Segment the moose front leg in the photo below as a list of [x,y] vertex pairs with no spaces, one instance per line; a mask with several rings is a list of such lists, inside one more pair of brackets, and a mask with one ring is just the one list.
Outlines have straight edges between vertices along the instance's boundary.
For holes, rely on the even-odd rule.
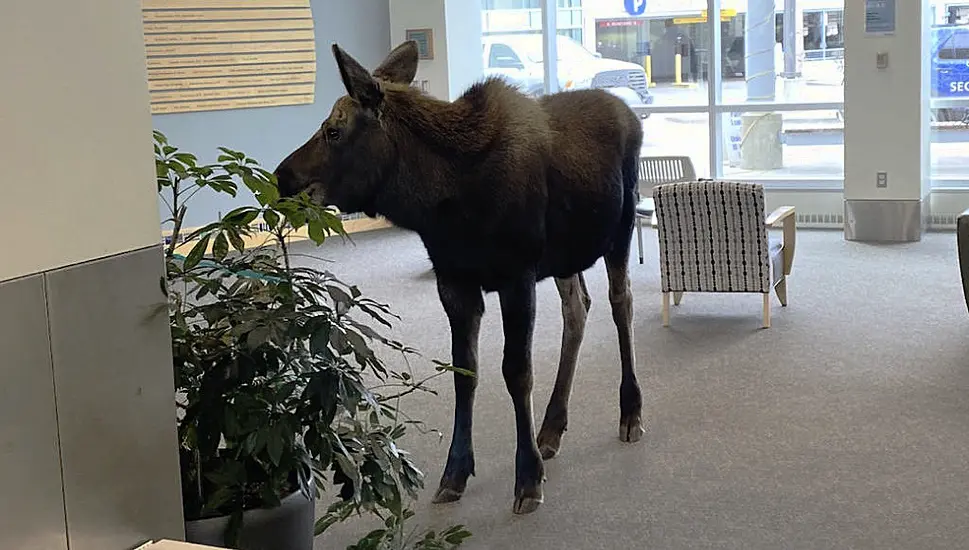
[[517,514],[529,513],[537,509],[543,500],[544,467],[535,438],[532,413],[532,393],[533,380],[531,354],[535,312],[536,280],[533,274],[528,274],[499,291],[505,342],[503,353],[502,372],[513,403],[516,426],[515,497],[513,511]]
[[474,475],[474,457],[472,439],[472,421],[474,396],[477,383],[477,360],[479,328],[484,309],[484,304],[481,289],[473,286],[445,282],[438,279],[439,296],[449,321],[452,339],[452,362],[455,367],[473,372],[474,376],[454,372],[455,404],[453,434],[446,465],[433,503],[453,502],[460,499],[466,487],[469,476]]

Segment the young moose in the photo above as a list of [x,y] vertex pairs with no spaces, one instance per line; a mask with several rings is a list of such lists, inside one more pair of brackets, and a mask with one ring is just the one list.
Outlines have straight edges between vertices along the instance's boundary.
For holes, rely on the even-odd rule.
[[[479,325],[484,311],[483,292],[498,292],[505,336],[502,371],[514,408],[517,436],[514,513],[533,512],[543,500],[544,460],[556,455],[567,424],[568,402],[590,301],[582,273],[603,257],[608,274],[610,300],[620,348],[621,365],[619,438],[624,442],[641,439],[641,393],[634,370],[631,292],[627,272],[642,134],[640,119],[619,99],[598,89],[548,95],[536,101],[499,79],[487,79],[472,86],[454,102],[439,101],[410,86],[419,64],[416,43],[407,41],[394,49],[372,74],[335,44],[332,48],[347,95],[338,99],[318,131],[279,165],[275,172],[281,194],[288,197],[306,191],[314,200],[337,206],[341,211],[379,215],[420,235],[436,274],[439,297],[450,323],[453,365],[477,373]],[[557,378],[537,439],[534,434],[531,393],[533,382],[531,355],[537,281],[553,277],[562,300],[564,330]],[[474,468],[472,413],[477,378],[456,373],[453,437],[435,502],[458,501]]]

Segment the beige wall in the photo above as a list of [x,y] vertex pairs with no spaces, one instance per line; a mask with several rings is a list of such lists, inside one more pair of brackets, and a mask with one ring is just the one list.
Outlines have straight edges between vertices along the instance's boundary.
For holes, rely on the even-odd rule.
[[99,0],[95,2],[54,2],[50,0],[3,0],[0,14],[0,174],[0,281],[139,248],[159,242],[159,220],[152,159],[150,118],[140,10],[140,2],[128,0]]
[[[428,80],[428,92],[435,97],[446,100],[450,98],[450,90],[448,68],[448,53],[447,49],[445,0],[390,0],[389,5],[390,12],[391,48],[406,40],[406,29],[433,28],[434,52],[434,60],[420,60],[415,82]],[[376,67],[367,67],[372,70]]]

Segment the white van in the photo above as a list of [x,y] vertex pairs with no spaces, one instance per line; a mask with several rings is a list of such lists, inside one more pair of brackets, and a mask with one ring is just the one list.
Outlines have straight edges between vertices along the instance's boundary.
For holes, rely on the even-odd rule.
[[[644,69],[638,65],[622,61],[602,58],[600,54],[591,52],[571,38],[559,35],[557,42],[559,89],[564,91],[593,88],[605,89],[621,98],[644,118],[648,116],[645,111],[646,106],[653,103],[654,97],[649,93]],[[543,93],[544,83],[543,43],[541,34],[511,34],[482,36],[485,76],[500,76],[517,85],[526,93],[537,96]]]

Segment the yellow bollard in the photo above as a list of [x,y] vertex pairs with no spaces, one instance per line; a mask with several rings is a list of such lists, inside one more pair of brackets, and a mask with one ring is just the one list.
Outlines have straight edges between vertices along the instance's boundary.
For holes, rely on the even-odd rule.
[[695,84],[691,82],[682,82],[682,54],[676,52],[674,62],[675,78],[674,83],[674,87],[691,88],[695,87]]
[[655,84],[652,79],[652,72],[651,55],[645,55],[644,67],[646,75],[647,84],[647,88],[655,87]]

